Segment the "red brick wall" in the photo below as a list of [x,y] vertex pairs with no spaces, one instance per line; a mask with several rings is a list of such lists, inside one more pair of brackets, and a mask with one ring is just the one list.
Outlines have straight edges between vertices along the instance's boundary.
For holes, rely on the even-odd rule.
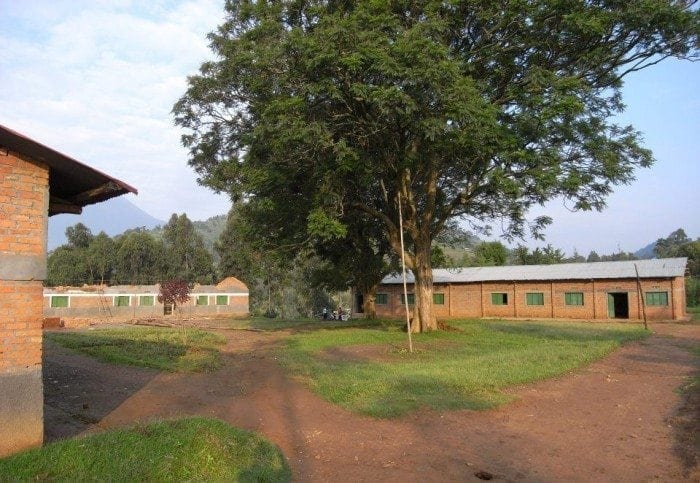
[[46,268],[46,233],[48,210],[48,168],[44,165],[5,151],[0,150],[0,456],[41,444],[43,437],[43,391],[41,377],[42,337],[42,284]]
[[[43,165],[19,158],[10,153],[6,156],[0,151],[0,253],[5,257],[23,255],[39,259],[43,258],[45,264],[48,182],[48,169]],[[42,280],[0,280],[0,341],[4,341],[3,349],[0,355],[0,371],[11,371],[18,367],[41,366]]]
[[[461,317],[534,318],[561,318],[609,320],[608,311],[608,293],[627,293],[629,319],[638,320],[643,317],[642,308],[636,280],[613,280],[591,281],[517,282],[495,282],[452,284],[435,284],[434,293],[445,293],[445,305],[433,305],[437,318]],[[685,296],[684,281],[682,277],[672,279],[646,279],[641,282],[643,292],[668,292],[668,306],[645,306],[648,320],[661,320],[682,319],[685,315]],[[385,285],[378,288],[377,293],[385,293],[389,296],[387,305],[375,304],[378,317],[405,317],[404,307],[401,303],[402,285]],[[565,296],[566,292],[583,293],[583,306],[566,305]],[[544,305],[527,305],[527,293],[542,293],[544,301]],[[494,305],[492,302],[492,293],[507,293],[507,305]],[[412,294],[413,288],[409,284],[408,291]]]

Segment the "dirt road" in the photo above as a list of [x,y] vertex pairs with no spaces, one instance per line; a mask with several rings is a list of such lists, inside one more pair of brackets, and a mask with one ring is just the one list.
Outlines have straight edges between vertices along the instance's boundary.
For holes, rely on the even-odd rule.
[[149,370],[104,364],[48,344],[45,351],[46,437],[50,440],[154,418],[200,415],[220,418],[236,426],[258,431],[282,448],[289,461],[296,481],[478,481],[489,476],[506,480],[550,481],[554,480],[591,481],[700,480],[697,464],[700,400],[682,397],[677,390],[698,370],[698,360],[689,350],[700,345],[700,325],[658,324],[653,327],[655,334],[645,341],[627,345],[601,361],[556,379],[512,389],[520,399],[496,410],[439,412],[424,410],[389,422],[355,415],[325,401],[287,377],[275,361],[271,349],[287,334],[279,332],[221,331],[227,338],[224,367],[212,374],[170,374]]

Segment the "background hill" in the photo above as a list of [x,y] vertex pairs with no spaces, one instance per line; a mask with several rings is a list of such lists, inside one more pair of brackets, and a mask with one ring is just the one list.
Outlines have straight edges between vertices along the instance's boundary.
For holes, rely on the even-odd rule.
[[101,231],[112,237],[120,234],[129,229],[140,227],[151,229],[164,223],[136,206],[125,197],[116,197],[106,202],[84,207],[82,215],[72,215],[68,214],[56,215],[49,218],[48,229],[48,251],[52,250],[66,242],[65,232],[67,227],[82,223],[90,229],[92,233],[96,235]]

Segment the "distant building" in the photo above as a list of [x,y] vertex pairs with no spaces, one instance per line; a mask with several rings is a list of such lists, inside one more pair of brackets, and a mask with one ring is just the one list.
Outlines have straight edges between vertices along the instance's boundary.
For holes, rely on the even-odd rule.
[[0,295],[0,416],[0,457],[34,446],[41,445],[43,440],[42,326],[42,286],[46,276],[47,216],[63,213],[79,214],[84,206],[137,190],[125,183],[100,172],[4,126],[0,125]]
[[66,326],[71,327],[130,320],[162,318],[170,315],[188,317],[232,317],[249,315],[249,291],[244,283],[233,277],[228,277],[216,285],[195,285],[191,291],[189,301],[175,309],[158,301],[159,285],[132,285],[106,286],[94,285],[79,287],[56,287],[44,289],[44,316],[48,323],[62,321]]
[[[687,258],[672,258],[666,259],[545,265],[482,267],[433,270],[434,291],[433,298],[434,313],[439,318],[512,318],[613,320],[642,319],[644,309],[649,320],[680,320],[686,318],[686,302],[684,278]],[[376,293],[375,305],[377,317],[397,318],[405,316],[402,275],[393,275],[384,278]],[[355,294],[352,315],[362,317],[362,295]],[[409,308],[414,304],[413,276],[407,273]],[[638,270],[642,296],[638,285],[635,265]]]

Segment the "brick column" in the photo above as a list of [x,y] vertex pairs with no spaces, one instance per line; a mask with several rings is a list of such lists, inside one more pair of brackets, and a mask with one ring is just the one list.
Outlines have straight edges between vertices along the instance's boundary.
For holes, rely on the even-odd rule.
[[11,152],[0,150],[0,457],[31,447],[41,445],[43,441],[42,329],[43,284],[46,274],[46,245],[48,210],[48,167]]

